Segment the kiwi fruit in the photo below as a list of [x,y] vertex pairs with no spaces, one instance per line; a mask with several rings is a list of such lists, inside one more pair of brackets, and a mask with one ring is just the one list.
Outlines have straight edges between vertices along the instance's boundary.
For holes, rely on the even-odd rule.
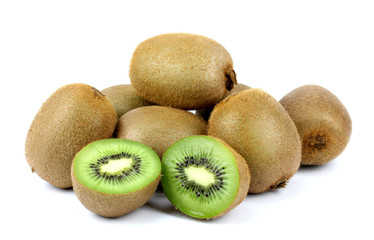
[[[229,90],[224,97],[225,98],[241,91],[247,90],[252,88],[244,84],[238,83],[236,86],[235,84],[233,88],[230,92]],[[212,106],[204,109],[202,109],[196,110],[196,115],[200,116],[206,120],[207,122],[209,118],[212,110],[213,110],[214,106]]]
[[251,181],[249,189],[249,193],[258,193],[286,186],[287,182],[299,168],[301,159],[301,146],[297,130],[295,125],[280,103],[267,93],[260,89],[250,89],[238,93],[228,97],[215,106],[211,114],[208,124],[208,135],[220,138],[233,148],[247,160],[251,173]]
[[127,139],[139,142],[151,147],[162,158],[163,153],[176,141],[184,137],[195,135],[205,135],[207,130],[207,125],[206,121],[190,112],[180,109],[173,108],[165,106],[145,106],[130,111],[125,114],[118,120],[116,134],[117,138]]
[[302,165],[322,165],[334,159],[344,150],[350,139],[352,128],[352,124],[350,116],[348,112],[339,99],[332,93],[328,90],[320,86],[314,85],[306,85],[295,89],[283,97],[280,102],[293,120],[298,130],[302,144]]
[[144,106],[152,105],[152,103],[139,96],[135,91],[131,85],[125,84],[121,84],[123,85],[118,85],[112,86],[102,90],[101,92],[106,96],[107,96],[112,103],[116,111],[117,115],[118,119],[119,118],[124,114],[129,111],[136,108]]
[[68,188],[72,186],[70,170],[72,162],[76,153],[89,143],[101,139],[110,138],[114,132],[117,120],[117,116],[114,108],[109,99],[96,89],[88,85],[77,83],[64,86],[55,91],[43,104],[36,115],[27,134],[25,149],[27,161],[33,172],[36,172],[41,178],[55,186],[61,188]]
[[129,75],[132,85],[139,95],[150,101],[160,105],[192,110],[205,108],[214,105],[224,97],[227,91],[231,90],[236,82],[236,75],[233,69],[233,62],[231,56],[225,48],[214,40],[199,35],[183,33],[171,33],[156,36],[148,39],[139,44],[135,50],[131,59]]
[[247,165],[244,159],[238,153],[222,140],[208,136],[191,136],[179,140],[172,145],[165,153],[162,159],[162,174],[161,183],[166,196],[175,207],[185,214],[192,217],[202,219],[210,219],[217,218],[227,213],[241,203],[247,195],[250,181],[250,173]]
[[118,217],[126,214],[144,205],[151,197],[154,193],[159,182],[161,174],[161,165],[160,160],[156,153],[149,147],[143,144],[128,140],[122,139],[107,139],[92,142],[76,154],[72,165],[71,172],[73,183],[73,188],[78,198],[87,209],[99,215],[106,217]]

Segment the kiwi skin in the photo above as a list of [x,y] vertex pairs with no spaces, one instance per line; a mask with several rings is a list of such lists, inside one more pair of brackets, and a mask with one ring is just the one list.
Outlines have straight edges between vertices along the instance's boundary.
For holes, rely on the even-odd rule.
[[223,98],[227,91],[231,90],[236,82],[236,75],[233,69],[233,64],[231,56],[224,47],[215,41],[206,37],[194,34],[180,33],[171,33],[159,35],[148,39],[138,45],[133,54],[130,65],[130,70],[129,74],[132,85],[139,95],[150,101],[160,105],[192,110],[205,108],[214,105]]
[[70,167],[76,153],[89,143],[101,139],[110,138],[114,131],[117,120],[117,116],[114,108],[110,101],[98,90],[88,85],[77,83],[67,85],[60,88],[49,97],[43,104],[36,115],[32,123],[27,135],[25,147],[26,159],[33,172],[35,172],[43,179],[53,185],[60,188],[68,188],[72,186]]
[[249,193],[259,193],[286,186],[287,181],[296,173],[300,165],[301,157],[301,147],[299,138],[296,127],[292,120],[282,106],[272,97],[267,93],[260,89],[250,89],[238,93],[227,98],[217,104],[212,113],[208,123],[208,135],[220,138],[236,150],[241,155],[245,158],[249,167],[251,174],[251,181],[249,189]]
[[306,85],[295,89],[283,97],[280,102],[295,123],[299,133],[302,144],[302,165],[322,165],[336,158],[345,148],[349,141],[352,130],[352,124],[350,116],[347,110],[338,98],[332,93],[323,87],[315,85]]
[[[223,99],[227,97],[242,91],[249,89],[251,89],[252,88],[244,84],[239,83],[236,85],[234,85],[233,89],[227,92]],[[209,118],[212,111],[214,107],[215,106],[212,106],[204,109],[200,109],[196,110],[196,115],[200,116],[206,120],[207,122]]]
[[151,147],[158,155],[161,159],[164,152],[176,141],[184,137],[195,135],[205,135],[207,130],[207,125],[206,121],[190,112],[180,109],[163,106],[145,106],[132,110],[125,114],[118,120],[116,134],[117,138],[127,139],[139,142]]
[[142,206],[152,197],[156,189],[160,179],[161,175],[153,181],[148,185],[141,189],[137,191],[124,194],[110,194],[98,192],[88,188],[80,183],[76,178],[72,169],[71,173],[72,175],[73,187],[75,192],[78,198],[87,209],[99,215],[110,218],[122,216],[128,213],[133,211]]
[[101,91],[104,95],[108,97],[111,102],[116,110],[117,116],[119,118],[124,114],[129,111],[136,108],[144,106],[152,105],[154,104],[150,102],[139,96],[135,91],[131,85],[125,84],[121,84],[123,85],[117,85],[106,88]]

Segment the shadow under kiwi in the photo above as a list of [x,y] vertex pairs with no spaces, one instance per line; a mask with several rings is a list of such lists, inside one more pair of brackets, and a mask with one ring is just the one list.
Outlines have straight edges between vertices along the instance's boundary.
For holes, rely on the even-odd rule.
[[299,169],[298,168],[298,172],[311,172],[320,171],[324,169],[330,168],[333,165],[329,163],[325,163],[327,164],[319,165],[301,165]]
[[248,193],[246,197],[246,199],[253,199],[260,198],[264,198],[264,200],[269,199],[270,199],[271,196],[275,197],[276,196],[282,194],[282,190],[283,192],[286,187],[281,187],[283,188],[272,189],[264,192],[256,193]]
[[150,200],[146,203],[146,205],[156,210],[164,213],[171,214],[177,211],[170,201],[168,199],[162,190],[163,189],[158,189],[154,194]]
[[51,184],[46,182],[45,185],[47,189],[53,191],[58,192],[73,193],[74,193],[73,188],[74,187],[64,188],[60,188],[55,186]]

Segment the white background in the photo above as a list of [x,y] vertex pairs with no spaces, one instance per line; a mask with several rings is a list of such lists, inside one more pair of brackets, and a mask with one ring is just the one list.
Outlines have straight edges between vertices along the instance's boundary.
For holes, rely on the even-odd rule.
[[[167,239],[210,239],[240,237],[249,239],[373,239],[373,177],[374,167],[373,146],[374,124],[372,83],[374,79],[374,1],[331,1],[327,0],[301,1],[149,1],[69,1],[5,1],[0,1],[0,17],[1,145],[1,182],[0,213],[2,221],[0,239],[30,238],[35,239],[121,239],[149,237]],[[244,202],[226,215],[214,221],[201,221],[190,218],[175,211],[164,195],[158,193],[143,207],[123,217],[112,219],[102,218],[86,210],[78,200],[72,190],[61,190],[50,185],[31,172],[24,155],[24,145],[28,129],[39,107],[56,89],[68,83],[83,82],[100,89],[119,84],[129,83],[128,68],[131,55],[138,43],[152,36],[171,32],[186,32],[204,35],[218,41],[231,53],[239,82],[263,89],[278,99],[293,89],[306,84],[317,84],[329,89],[341,100],[350,113],[353,123],[353,133],[347,148],[337,159],[326,165],[318,167],[302,167],[291,180],[286,188],[257,195],[248,195]]]

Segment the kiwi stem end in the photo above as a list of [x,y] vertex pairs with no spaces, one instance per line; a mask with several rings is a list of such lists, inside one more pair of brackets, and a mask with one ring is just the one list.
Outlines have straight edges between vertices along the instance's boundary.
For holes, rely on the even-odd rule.
[[232,90],[235,84],[236,85],[237,83],[236,74],[234,70],[233,69],[229,69],[225,74],[226,78],[227,78],[226,83],[226,87],[228,91]]
[[271,191],[269,190],[274,190],[280,188],[285,188],[288,182],[288,179],[283,179],[279,181],[275,184],[271,186],[270,186],[268,190]]

